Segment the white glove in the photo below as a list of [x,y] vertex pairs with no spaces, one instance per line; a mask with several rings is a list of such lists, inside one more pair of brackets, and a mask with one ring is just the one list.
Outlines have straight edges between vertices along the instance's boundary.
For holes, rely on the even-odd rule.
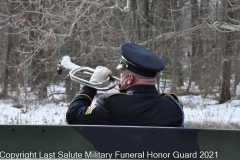
[[110,76],[112,75],[112,73],[108,68],[101,66],[97,66],[93,73],[89,82],[96,83],[100,83],[104,81]]

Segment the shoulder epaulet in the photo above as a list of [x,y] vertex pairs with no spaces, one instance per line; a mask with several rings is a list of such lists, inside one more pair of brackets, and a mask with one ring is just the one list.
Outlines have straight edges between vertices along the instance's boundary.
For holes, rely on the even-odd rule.
[[182,105],[182,102],[181,101],[176,94],[172,93],[168,93],[164,92],[162,94],[164,95],[171,96],[175,99]]
[[184,116],[183,106],[179,98],[173,93],[161,93],[171,99],[178,107],[182,115],[181,118],[182,116],[182,120],[181,127],[184,127],[184,122],[185,114]]
[[118,95],[127,94],[123,92],[118,92],[116,93],[110,94],[105,97],[106,98],[108,98],[115,95]]

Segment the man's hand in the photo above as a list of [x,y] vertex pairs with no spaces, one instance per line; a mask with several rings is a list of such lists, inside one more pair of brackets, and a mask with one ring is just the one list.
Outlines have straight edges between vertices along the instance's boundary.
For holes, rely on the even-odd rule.
[[97,66],[93,73],[89,82],[96,83],[100,83],[104,81],[110,76],[112,75],[112,73],[108,68],[101,66]]

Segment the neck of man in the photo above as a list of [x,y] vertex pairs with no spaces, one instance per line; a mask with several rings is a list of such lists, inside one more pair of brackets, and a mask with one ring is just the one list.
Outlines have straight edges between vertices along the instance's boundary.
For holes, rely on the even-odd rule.
[[155,85],[156,83],[156,79],[154,78],[150,78],[146,77],[148,78],[135,79],[133,83],[127,86],[126,89],[133,86],[140,85]]

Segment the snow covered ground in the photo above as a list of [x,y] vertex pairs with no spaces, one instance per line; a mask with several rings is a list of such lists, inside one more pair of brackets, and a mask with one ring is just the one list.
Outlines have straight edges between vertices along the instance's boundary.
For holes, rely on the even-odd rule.
[[[185,127],[216,128],[225,128],[218,126],[223,126],[229,124],[235,124],[229,129],[240,129],[240,100],[231,100],[223,104],[218,104],[218,101],[213,99],[208,98],[204,98],[200,96],[192,95],[186,96],[179,96],[184,105],[185,120],[186,124],[192,124]],[[29,105],[28,111],[24,114],[24,108],[18,108],[14,107],[15,104],[10,100],[0,100],[0,124],[32,124],[36,125],[40,124],[55,125],[65,125],[66,123],[65,116],[69,103],[60,102],[59,104],[53,103],[49,98],[49,100],[33,102]],[[61,85],[49,88],[49,91],[51,91],[51,94],[58,92],[65,92]],[[56,95],[55,94],[55,98],[60,99],[62,98]],[[199,125],[193,125],[197,123]],[[28,98],[31,99],[31,96]]]
[[218,101],[205,98],[203,98],[200,96],[182,96],[180,97],[183,102],[184,106],[185,118],[185,122],[189,122],[197,124],[201,127],[212,128],[223,128],[240,129],[240,100],[231,100],[223,104],[218,104]]

